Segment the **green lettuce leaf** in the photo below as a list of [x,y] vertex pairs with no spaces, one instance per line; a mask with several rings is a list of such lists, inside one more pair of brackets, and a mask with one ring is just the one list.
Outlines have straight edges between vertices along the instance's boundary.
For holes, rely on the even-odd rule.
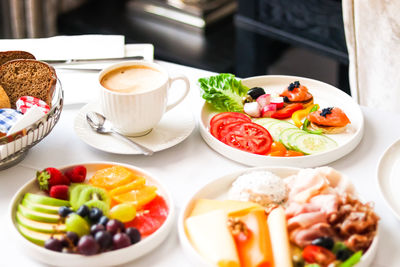
[[239,112],[243,112],[243,104],[242,99],[246,95],[249,88],[243,85],[240,80],[235,79],[235,76],[231,74],[218,74],[220,75],[213,76],[206,78],[201,78],[198,80],[201,91],[201,96],[209,103],[213,105],[216,109],[220,111]]

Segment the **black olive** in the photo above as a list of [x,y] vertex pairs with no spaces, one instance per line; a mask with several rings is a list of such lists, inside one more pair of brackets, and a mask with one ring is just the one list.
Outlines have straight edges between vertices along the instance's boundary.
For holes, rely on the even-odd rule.
[[345,261],[352,256],[353,252],[350,250],[346,248],[341,248],[343,249],[339,249],[336,253],[336,257],[338,261],[339,260],[343,262]]
[[333,250],[332,249],[334,245],[334,242],[332,238],[327,236],[328,237],[322,237],[315,239],[312,241],[312,245],[314,245],[318,246],[323,247],[329,250]]
[[247,93],[247,94],[251,96],[253,100],[255,100],[260,96],[265,94],[265,90],[263,88],[259,87],[254,87],[250,89],[249,89]]

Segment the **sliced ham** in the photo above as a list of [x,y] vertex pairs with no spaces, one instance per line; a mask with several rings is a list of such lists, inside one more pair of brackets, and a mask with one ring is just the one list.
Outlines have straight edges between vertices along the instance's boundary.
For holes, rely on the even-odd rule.
[[330,167],[321,167],[316,169],[317,170],[321,172],[326,178],[329,182],[330,186],[336,189],[340,194],[344,194],[345,193],[353,195],[355,193],[355,189],[354,186],[349,179],[336,170]]
[[288,222],[288,230],[289,232],[297,228],[304,228],[309,227],[314,224],[321,223],[327,223],[327,217],[325,213],[326,212],[316,211],[318,212],[313,212],[303,213],[289,219]]
[[324,174],[316,169],[303,169],[298,172],[295,178],[290,178],[288,184],[290,190],[289,197],[289,201],[293,201],[301,203],[306,203],[312,197],[319,194],[322,191],[329,185],[326,179]]
[[300,214],[304,213],[320,211],[321,209],[322,208],[318,205],[313,204],[309,203],[300,204],[296,202],[291,202],[289,205],[285,210],[286,218],[289,219]]
[[333,237],[334,233],[331,226],[327,223],[318,223],[308,228],[299,228],[291,232],[290,233],[290,241],[292,242],[301,248],[302,248],[310,244],[315,239],[320,237],[327,236]]
[[339,198],[337,194],[323,194],[315,196],[314,197],[310,199],[310,204],[317,206],[322,210],[329,216],[332,214],[337,213],[338,211],[339,202]]

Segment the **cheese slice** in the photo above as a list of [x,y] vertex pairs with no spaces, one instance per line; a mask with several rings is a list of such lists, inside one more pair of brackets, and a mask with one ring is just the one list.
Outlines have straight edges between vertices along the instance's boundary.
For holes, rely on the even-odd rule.
[[262,206],[252,202],[239,201],[233,200],[218,200],[202,199],[198,199],[195,203],[192,211],[189,217],[198,215],[206,213],[212,211],[220,209],[224,210],[226,214],[230,217],[235,217],[244,215],[250,211],[250,210],[258,208],[263,209]]
[[285,213],[283,208],[279,206],[279,207],[273,210],[269,215],[267,220],[272,248],[275,266],[284,267],[292,267],[292,264],[290,251],[290,247],[287,229],[287,225]]
[[240,265],[238,256],[233,238],[227,226],[228,218],[227,214],[222,210],[215,210],[210,212],[188,218],[185,222],[186,226],[186,229],[189,239],[194,247],[204,258],[215,266],[222,267],[239,267]]

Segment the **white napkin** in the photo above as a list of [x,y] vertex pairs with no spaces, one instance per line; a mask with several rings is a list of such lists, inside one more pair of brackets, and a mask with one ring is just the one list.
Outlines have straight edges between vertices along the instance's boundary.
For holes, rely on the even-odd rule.
[[26,113],[19,119],[16,122],[10,129],[7,133],[7,135],[9,135],[17,132],[23,129],[32,124],[38,120],[43,116],[46,114],[37,106],[32,106],[32,107],[28,109]]
[[0,51],[15,50],[20,50],[27,51],[33,54],[37,59],[42,60],[51,59],[56,60],[79,59],[107,58],[122,57],[125,55],[125,38],[121,35],[78,35],[76,36],[58,36],[47,38],[23,39],[4,39],[0,40]]

